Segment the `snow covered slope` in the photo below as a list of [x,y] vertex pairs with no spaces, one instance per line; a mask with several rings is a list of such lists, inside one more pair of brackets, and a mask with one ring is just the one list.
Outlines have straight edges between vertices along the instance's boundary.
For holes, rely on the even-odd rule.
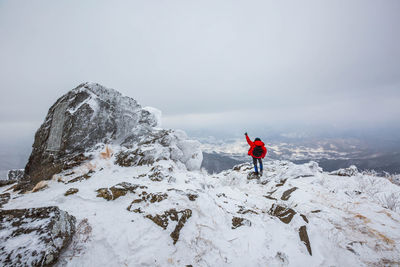
[[12,193],[10,201],[4,205],[4,209],[39,207],[46,205],[58,206],[77,218],[77,234],[69,247],[60,257],[59,266],[218,266],[395,266],[400,263],[400,227],[399,200],[400,188],[386,179],[355,173],[352,177],[334,175],[323,172],[314,161],[300,166],[284,161],[267,162],[264,177],[248,180],[252,167],[248,164],[238,165],[232,170],[211,176],[200,171],[188,171],[171,160],[163,160],[151,165],[124,167],[115,163],[120,147],[109,147],[92,152],[93,160],[65,172],[55,175],[44,190],[20,195]]
[[[53,106],[36,136],[30,162],[25,170],[32,188],[23,187],[25,193],[20,194],[21,184],[0,186],[0,207],[6,216],[0,217],[0,240],[6,240],[4,249],[0,250],[0,266],[12,266],[10,262],[33,263],[48,258],[47,246],[56,251],[51,258],[58,257],[58,266],[315,266],[395,266],[400,265],[400,188],[387,179],[361,173],[355,168],[329,173],[325,172],[314,162],[298,165],[285,161],[266,161],[263,177],[253,177],[251,165],[245,163],[218,174],[210,175],[200,169],[202,154],[197,141],[189,140],[183,131],[160,129],[160,112],[150,108],[143,109],[136,101],[97,84],[85,83],[61,97]],[[54,224],[70,225],[70,230],[60,244],[35,245],[35,241],[42,238],[29,229],[51,238]],[[68,223],[53,214],[55,210],[71,219]],[[40,232],[41,225],[49,225],[47,232]],[[39,218],[27,218],[25,214],[38,214]],[[58,256],[65,244],[66,249]],[[23,214],[15,219],[14,214]],[[17,221],[21,226],[11,224]],[[42,216],[44,210],[48,216]]]

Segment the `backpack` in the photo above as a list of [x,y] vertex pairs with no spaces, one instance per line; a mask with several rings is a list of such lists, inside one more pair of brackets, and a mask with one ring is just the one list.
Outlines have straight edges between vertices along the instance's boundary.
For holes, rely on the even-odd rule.
[[261,156],[263,152],[263,150],[261,146],[255,146],[252,153],[254,157],[261,157]]

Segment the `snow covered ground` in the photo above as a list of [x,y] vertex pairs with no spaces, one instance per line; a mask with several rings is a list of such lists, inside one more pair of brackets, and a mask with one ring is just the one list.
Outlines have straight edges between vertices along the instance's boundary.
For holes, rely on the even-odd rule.
[[[122,167],[115,164],[115,155],[120,147],[111,147],[111,155],[102,151],[93,152],[94,158],[82,165],[54,176],[43,190],[22,194],[11,193],[11,200],[2,208],[10,209],[51,206],[57,206],[77,218],[77,232],[72,243],[60,258],[58,266],[296,266],[398,266],[400,262],[400,187],[392,183],[387,179],[355,172],[353,176],[333,175],[322,171],[315,162],[299,165],[284,161],[269,161],[265,163],[264,175],[258,179],[248,175],[252,170],[252,166],[244,164],[218,174],[210,175],[203,171],[190,171],[170,160],[162,160],[151,166]],[[66,191],[75,187],[79,192],[65,196]],[[0,194],[7,190],[8,186],[0,188]]]

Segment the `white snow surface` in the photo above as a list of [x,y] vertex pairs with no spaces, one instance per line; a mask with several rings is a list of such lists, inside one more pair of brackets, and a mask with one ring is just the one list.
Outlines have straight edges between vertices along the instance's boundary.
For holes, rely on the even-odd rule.
[[[95,156],[93,160],[75,168],[56,175],[48,184],[48,188],[42,191],[19,195],[13,192],[9,202],[2,208],[9,209],[39,207],[55,205],[77,218],[78,230],[75,239],[60,258],[58,266],[290,266],[397,266],[400,262],[400,188],[387,179],[358,173],[350,177],[333,175],[322,171],[315,162],[299,165],[284,161],[266,161],[263,176],[258,180],[248,180],[247,176],[253,167],[248,163],[231,170],[212,175],[202,171],[189,171],[172,160],[156,161],[157,166],[145,166],[121,167],[114,164],[115,156],[103,157],[100,151],[91,152]],[[170,235],[178,222],[170,220],[165,230],[145,216],[160,215],[173,208],[179,211],[189,209],[193,212],[181,229],[179,239],[175,245]],[[121,182],[147,186],[110,201],[97,196],[96,189],[109,188]],[[297,213],[287,225],[269,212],[273,204],[292,209]],[[128,209],[134,199],[140,199],[143,191],[150,193],[166,193],[169,197],[159,202],[144,201],[133,205]],[[298,233],[300,226],[306,226],[312,250],[311,256]],[[70,180],[84,174],[91,170],[90,179],[67,184]],[[244,218],[243,225],[233,230],[231,221],[235,217]],[[286,201],[281,198],[284,191],[297,187]],[[63,195],[70,188],[77,188],[80,192],[67,196]],[[161,181],[152,180],[150,176],[157,171]],[[198,195],[194,202],[188,198],[188,194]],[[116,153],[122,148],[114,146],[110,149]],[[185,153],[185,143],[179,148]],[[132,212],[139,207],[142,213]],[[78,229],[87,223],[85,230]],[[3,186],[1,193],[8,188]]]

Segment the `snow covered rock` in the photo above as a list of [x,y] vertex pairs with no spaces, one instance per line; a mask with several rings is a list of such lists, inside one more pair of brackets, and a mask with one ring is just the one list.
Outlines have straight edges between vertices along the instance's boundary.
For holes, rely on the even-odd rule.
[[132,98],[125,96],[114,90],[95,83],[83,83],[60,98],[56,102],[49,110],[44,122],[36,133],[32,152],[25,169],[28,190],[39,181],[49,179],[55,174],[59,173],[63,170],[72,168],[81,164],[93,157],[87,153],[96,150],[104,144],[111,144],[124,147],[128,150],[118,153],[117,160],[121,166],[150,165],[159,160],[166,160],[171,158],[182,163],[189,170],[201,169],[202,153],[200,149],[200,142],[187,140],[187,136],[180,131],[164,130],[159,128],[161,112],[149,107],[143,108]]
[[8,171],[8,175],[7,176],[9,180],[13,180],[17,181],[20,180],[24,177],[24,169],[13,169]]
[[[221,173],[212,175],[199,171],[192,172],[180,167],[184,163],[172,159],[157,161],[152,165],[119,166],[115,154],[110,157],[95,157],[84,164],[57,174],[55,179],[48,181],[48,189],[34,193],[20,194],[3,189],[0,194],[6,193],[4,209],[34,208],[43,205],[56,205],[77,218],[79,234],[59,257],[60,266],[197,266],[381,266],[397,266],[400,262],[400,187],[392,183],[388,179],[367,174],[345,177],[324,172],[314,162],[298,165],[285,161],[265,161],[263,175],[257,179],[247,180],[247,174],[253,171],[252,164],[242,164]],[[26,248],[25,241],[6,244],[6,250],[17,247]],[[68,182],[77,178],[72,186],[80,191],[72,195],[64,196],[72,185]],[[88,168],[92,169],[89,179],[78,178],[88,174]],[[149,146],[162,146],[157,140]],[[79,232],[79,225],[85,226]],[[32,250],[36,247],[30,244]]]
[[75,218],[72,216],[56,207],[45,207],[41,208],[0,210],[0,266],[50,266],[56,263],[62,249],[68,245],[75,230]]
[[10,193],[2,193],[4,194],[0,194],[0,207],[1,209],[3,205],[8,203],[8,202],[10,198]]
[[347,168],[343,168],[335,171],[333,171],[330,173],[331,175],[346,176],[350,177],[353,176],[357,175],[359,173],[358,169],[355,165],[351,165],[351,166]]

